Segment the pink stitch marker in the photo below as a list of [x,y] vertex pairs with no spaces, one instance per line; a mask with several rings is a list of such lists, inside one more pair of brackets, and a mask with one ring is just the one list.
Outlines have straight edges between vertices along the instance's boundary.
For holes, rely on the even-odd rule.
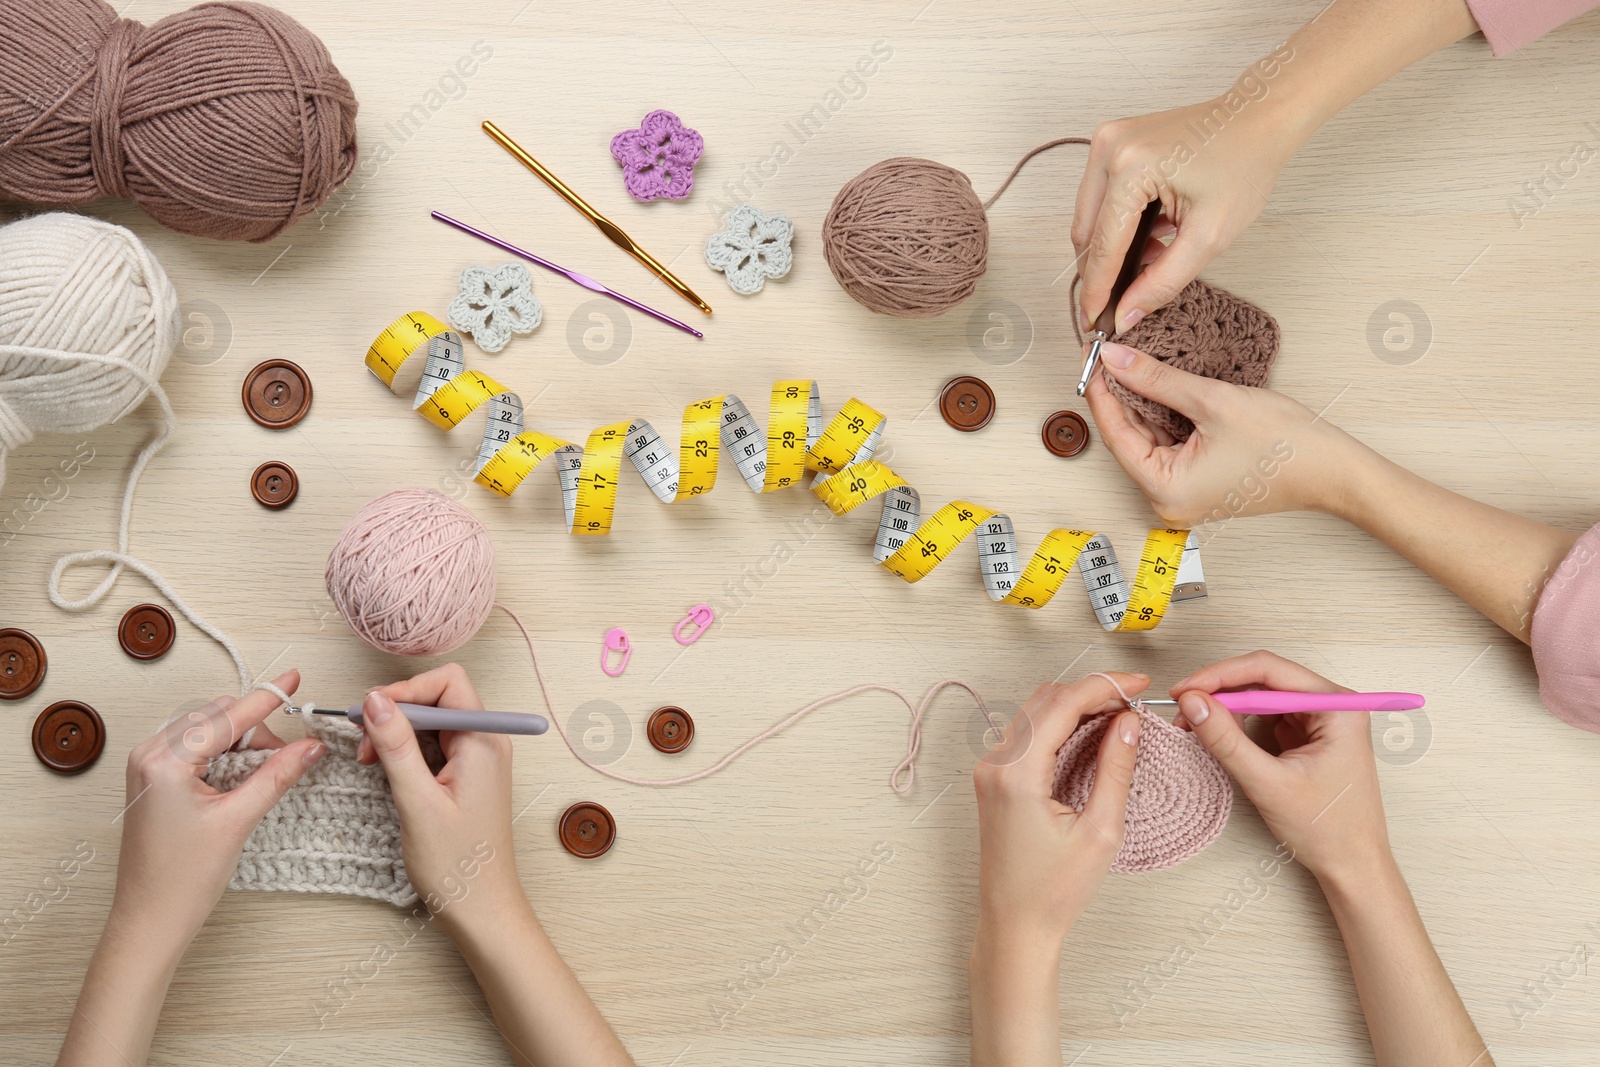
[[[623,673],[631,656],[631,647],[626,632],[620,628],[612,628],[605,633],[600,662],[603,673],[611,677],[618,677]],[[610,664],[611,653],[619,653],[621,658],[613,670]]]
[[[714,612],[708,605],[702,604],[691,608],[685,618],[679,621],[673,631],[674,639],[681,645],[691,645],[702,637],[714,619]],[[691,626],[696,628],[685,637],[684,630]]]

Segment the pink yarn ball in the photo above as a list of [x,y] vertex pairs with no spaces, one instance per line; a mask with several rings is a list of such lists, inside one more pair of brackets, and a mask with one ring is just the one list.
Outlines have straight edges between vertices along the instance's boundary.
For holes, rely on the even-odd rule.
[[398,655],[431,656],[455,650],[471,639],[486,621],[496,598],[495,550],[487,529],[470,510],[432,489],[400,489],[374,499],[354,514],[329,554],[325,578],[330,597],[353,631],[373,648]]

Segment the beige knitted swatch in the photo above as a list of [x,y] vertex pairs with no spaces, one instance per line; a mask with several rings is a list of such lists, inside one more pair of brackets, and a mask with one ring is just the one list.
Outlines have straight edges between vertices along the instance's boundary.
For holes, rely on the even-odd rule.
[[[248,839],[230,887],[236,890],[288,891],[342,894],[369,897],[407,908],[419,900],[407,877],[401,854],[401,830],[385,771],[379,763],[367,767],[355,762],[362,729],[342,719],[307,717],[306,732],[327,744],[327,752],[264,818]],[[211,761],[206,781],[223,792],[238,787],[272,755],[271,750],[250,749],[227,752]]]
[[[1145,708],[1139,707],[1141,726],[1131,791],[1127,805],[1125,839],[1110,868],[1117,873],[1149,872],[1173,866],[1201,852],[1222,833],[1234,803],[1231,781],[1222,766],[1192,735]],[[1119,712],[1108,712],[1083,721],[1059,751],[1053,798],[1081,812],[1094,783],[1096,761],[1102,737]]]

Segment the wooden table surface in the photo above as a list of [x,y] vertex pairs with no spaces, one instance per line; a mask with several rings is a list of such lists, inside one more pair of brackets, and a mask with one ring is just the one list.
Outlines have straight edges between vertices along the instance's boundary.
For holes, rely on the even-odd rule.
[[[628,475],[610,538],[567,537],[553,477],[543,472],[507,501],[462,481],[479,425],[442,435],[363,369],[365,346],[390,319],[413,308],[443,314],[461,268],[507,258],[427,219],[441,208],[685,317],[694,313],[478,132],[494,118],[717,307],[700,343],[535,270],[545,321],[534,335],[468,359],[529,399],[532,426],[571,440],[618,418],[647,416],[671,438],[687,401],[737,391],[762,420],[772,380],[816,377],[829,415],[853,395],[887,413],[894,466],[933,504],[966,497],[1012,514],[1027,547],[1056,524],[1096,527],[1133,558],[1153,514],[1098,440],[1073,462],[1048,455],[1037,436],[1046,413],[1074,407],[1068,222],[1083,157],[1070,147],[1036,160],[992,213],[990,268],[973,299],[938,320],[907,322],[872,316],[838,290],[820,254],[820,220],[842,182],[887,155],[923,155],[963,169],[985,196],[1028,147],[1112,119],[1203,99],[1317,13],[1320,0],[963,5],[947,0],[770,7],[682,0],[657,5],[495,0],[471,5],[282,1],[324,40],[359,96],[363,166],[329,209],[265,245],[211,243],[166,232],[125,203],[93,207],[150,242],[185,301],[186,343],[164,378],[182,426],[142,482],[132,546],[243,647],[254,671],[300,666],[306,695],[326,701],[432,666],[371,651],[333,613],[321,580],[327,549],[356,506],[385,491],[418,484],[456,493],[487,522],[498,544],[501,597],[533,622],[558,708],[619,771],[655,777],[701,767],[799,705],[860,682],[920,692],[940,678],[963,677],[1008,715],[1038,682],[1127,667],[1169,682],[1198,665],[1263,646],[1357,688],[1421,690],[1427,714],[1374,724],[1394,845],[1441,955],[1500,1064],[1592,1065],[1600,1042],[1600,988],[1586,957],[1599,941],[1599,741],[1543,711],[1528,651],[1381,546],[1332,519],[1299,515],[1231,522],[1205,549],[1210,600],[1180,607],[1152,634],[1105,635],[1074,588],[1040,613],[989,604],[967,549],[915,588],[871,564],[871,516],[800,526],[817,505],[801,490],[755,498],[728,471],[710,499],[664,508]],[[708,781],[662,791],[618,784],[578,764],[554,736],[517,740],[515,804],[520,876],[552,935],[641,1064],[944,1064],[967,1058],[966,956],[977,902],[972,771],[983,737],[972,701],[952,691],[931,708],[911,795],[894,795],[885,779],[906,745],[906,711],[875,693],[821,711]],[[1474,37],[1403,73],[1338,116],[1289,164],[1266,212],[1205,275],[1276,314],[1285,340],[1271,381],[1418,472],[1457,490],[1577,530],[1600,519],[1594,344],[1600,178],[1592,163],[1547,186],[1540,211],[1518,221],[1508,203],[1600,136],[1600,18],[1587,18],[1503,61]],[[154,419],[151,406],[88,439],[96,459],[0,553],[0,622],[37,633],[51,656],[46,685],[0,712],[10,743],[0,747],[0,910],[19,909],[81,841],[95,860],[0,947],[4,1060],[51,1060],[113,893],[126,752],[185,703],[233,688],[227,657],[186,622],[166,659],[138,664],[117,649],[116,620],[154,590],[127,575],[97,611],[69,616],[48,603],[44,581],[57,555],[113,543],[118,486]],[[1060,993],[1064,1058],[1073,1064],[1369,1064],[1371,1055],[1342,946],[1314,881],[1296,866],[1259,885],[1245,880],[1274,842],[1242,795],[1223,838],[1200,857],[1159,875],[1112,877],[1069,941]],[[406,940],[397,909],[345,898],[228,893],[190,950],[170,991],[151,1060],[167,1064],[499,1063],[504,1055],[469,971],[437,931]],[[741,178],[746,199],[797,221],[793,274],[750,299],[732,294],[699,251]],[[625,196],[607,141],[657,106],[675,110],[707,143],[690,200],[639,205]],[[59,778],[34,760],[27,735],[40,708],[69,696],[99,707],[110,729],[105,755],[86,775]],[[312,415],[287,433],[257,428],[238,403],[242,374],[270,356],[296,359],[316,382]],[[538,709],[527,656],[501,616],[458,653],[490,707]],[[610,807],[621,838],[601,862],[574,860],[557,844],[556,816],[580,798]],[[1000,413],[979,435],[954,433],[930,406],[944,380],[967,372],[993,385]],[[12,456],[0,510],[17,509],[76,440],[45,435]],[[690,708],[699,732],[687,754],[667,758],[644,743],[643,717],[663,703]],[[302,481],[293,507],[267,512],[250,498],[247,475],[267,458],[289,461]],[[710,636],[682,655],[669,630],[690,604],[727,597],[730,582],[745,592]],[[637,650],[621,679],[595,669],[602,632],[625,626]],[[147,23],[185,4],[135,0],[127,14]],[[862,883],[843,880],[874,852],[893,857]],[[331,982],[355,995],[323,1019]]]

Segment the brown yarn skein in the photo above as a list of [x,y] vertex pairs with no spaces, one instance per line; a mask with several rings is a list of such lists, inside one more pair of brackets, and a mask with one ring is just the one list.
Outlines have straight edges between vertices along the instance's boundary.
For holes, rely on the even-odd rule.
[[355,96],[319,38],[286,14],[253,2],[206,3],[146,26],[121,18],[102,0],[0,0],[0,196],[53,206],[74,206],[107,196],[135,200],[155,220],[182,233],[231,240],[267,241],[323,203],[350,175],[356,162]]

